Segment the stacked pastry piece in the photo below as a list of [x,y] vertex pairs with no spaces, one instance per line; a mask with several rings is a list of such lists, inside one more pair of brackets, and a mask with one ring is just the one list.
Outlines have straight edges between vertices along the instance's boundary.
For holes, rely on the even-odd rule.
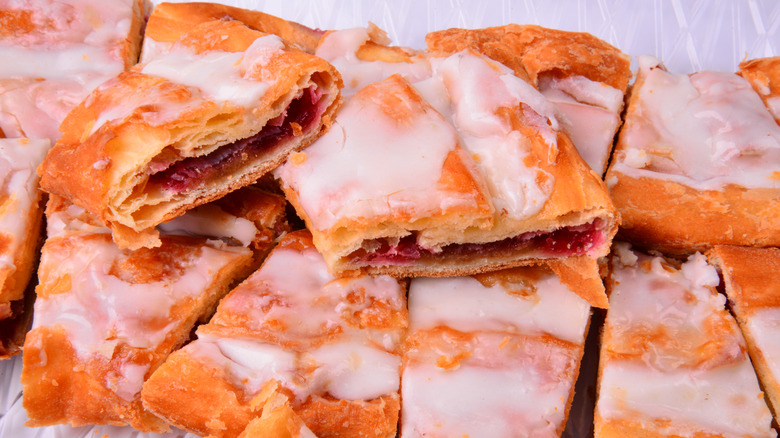
[[110,79],[91,92],[61,123],[62,135],[41,166],[42,186],[49,191],[47,239],[42,250],[33,328],[26,340],[22,381],[29,426],[66,423],[130,425],[141,431],[166,431],[169,425],[141,406],[141,386],[168,355],[189,340],[195,323],[209,319],[221,297],[258,266],[280,235],[287,231],[285,198],[248,185],[283,160],[291,150],[303,148],[321,133],[339,104],[338,75],[325,61],[288,46],[277,36],[254,31],[239,22],[221,20],[205,23],[180,36],[167,52]]
[[37,189],[38,177],[35,171],[51,145],[59,136],[58,128],[64,117],[98,85],[135,62],[139,52],[143,14],[142,2],[133,0],[113,0],[104,2],[79,1],[64,3],[52,1],[19,3],[1,2],[2,24],[0,31],[0,124],[0,163],[0,345],[0,359],[18,353],[29,325],[30,312],[25,310],[24,294],[38,257],[43,211],[43,196]]
[[[706,71],[684,76],[668,72],[656,58],[640,56],[638,78],[632,89],[625,122],[605,181],[624,221],[618,235],[638,246],[678,257],[674,259],[631,252],[624,243],[613,248],[608,289],[610,305],[602,339],[599,391],[595,425],[597,436],[776,436],[761,388],[774,400],[777,386],[774,353],[780,335],[772,309],[780,298],[774,279],[776,248],[756,248],[780,245],[780,130],[776,118],[778,59],[761,59],[743,63],[739,74]],[[725,298],[714,289],[721,284],[714,263],[722,269],[726,293],[740,326],[725,309]],[[700,252],[708,251],[711,266]],[[755,370],[744,351],[749,350]]]

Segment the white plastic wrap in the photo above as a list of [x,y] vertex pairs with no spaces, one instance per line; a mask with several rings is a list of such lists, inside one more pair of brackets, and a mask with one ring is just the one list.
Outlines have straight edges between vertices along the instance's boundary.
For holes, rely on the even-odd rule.
[[[426,1],[414,0],[221,0],[226,4],[259,10],[320,29],[340,29],[366,25],[369,21],[386,30],[394,43],[415,48],[425,48],[424,37],[427,32],[454,27],[477,28],[513,23],[534,24],[565,30],[588,32],[616,46],[629,55],[651,54],[661,59],[670,71],[680,73],[708,70],[735,71],[742,60],[776,55],[780,54],[780,0],[728,0],[716,1],[659,0],[635,1],[611,0],[430,0]],[[146,437],[195,437],[178,430],[168,434],[139,434],[128,428],[104,426],[75,428],[67,426],[27,428],[23,425],[27,418],[21,403],[19,376],[21,372],[21,356],[0,364],[0,437],[28,438],[49,437],[66,438],[97,437],[123,438]],[[577,388],[580,392],[573,407],[565,437],[586,437],[592,434],[592,407],[595,385],[596,336],[590,336],[591,350],[586,356]],[[593,325],[599,325],[603,317],[594,319]]]

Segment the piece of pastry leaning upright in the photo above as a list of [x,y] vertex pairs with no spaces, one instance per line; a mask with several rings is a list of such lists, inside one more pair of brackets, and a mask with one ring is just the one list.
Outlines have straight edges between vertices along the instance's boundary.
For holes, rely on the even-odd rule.
[[63,134],[40,168],[42,187],[86,209],[111,229],[115,242],[123,248],[153,247],[161,244],[154,226],[182,214],[186,211],[251,183],[283,162],[290,152],[304,148],[327,129],[339,103],[339,76],[335,69],[322,59],[288,47],[279,36],[255,31],[238,21],[219,21],[201,23],[180,37],[169,50],[103,84],[67,116],[61,127]]
[[683,262],[660,256],[652,256],[633,251],[627,243],[614,244],[607,283],[610,304],[603,329],[599,365],[598,395],[595,411],[595,437],[600,438],[634,437],[777,437],[772,427],[772,416],[763,397],[755,371],[747,354],[745,341],[734,318],[726,308],[726,298],[715,289],[721,283],[716,268],[708,263],[704,255],[696,253]]
[[706,71],[685,75],[668,72],[658,59],[640,55],[638,76],[631,93],[626,117],[606,178],[610,193],[623,221],[619,233],[624,240],[669,254],[682,254],[706,250],[717,244],[753,246],[780,246],[780,127],[758,94],[747,80],[733,73]]
[[730,246],[717,246],[707,254],[710,261],[720,269],[725,285],[725,290],[732,311],[746,339],[749,354],[758,374],[759,379],[777,423],[780,411],[780,279],[777,275],[780,271],[780,248],[757,248]]
[[[197,339],[170,356],[143,386],[142,397],[145,408],[178,427],[205,436],[224,438],[237,436],[253,423],[275,415],[269,411],[278,407],[286,417],[299,418],[317,437],[395,437],[400,409],[399,391],[402,341],[407,324],[405,285],[389,276],[334,277],[313,245],[308,231],[302,230],[285,235],[260,268],[222,300],[212,321],[197,330]],[[274,392],[288,400],[273,403]]]
[[[555,107],[536,88],[496,61],[468,49],[441,57],[383,48],[372,29],[361,33],[327,33],[317,52],[338,65],[349,85],[375,80],[348,97],[331,130],[303,152],[295,154],[273,173],[281,180],[283,190],[313,234],[315,244],[334,272],[356,271],[404,276],[441,276],[464,275],[535,263],[542,259],[581,256],[593,258],[606,255],[619,220],[602,181],[581,158],[557,120]],[[382,72],[393,74],[382,79]]]
[[170,353],[187,341],[196,322],[208,319],[219,301],[234,284],[247,276],[274,243],[268,236],[284,222],[285,210],[280,195],[236,192],[242,202],[226,198],[197,208],[162,226],[161,246],[132,251],[119,249],[112,241],[110,231],[82,209],[56,196],[50,197],[47,207],[48,237],[42,249],[33,326],[25,341],[22,372],[23,404],[29,418],[28,426],[67,424],[75,426],[94,424],[129,425],[141,431],[166,431],[169,426],[142,407],[140,396],[142,384]]
[[518,76],[526,78],[549,100],[554,103],[559,113],[561,125],[569,135],[581,156],[597,174],[604,175],[612,149],[614,138],[622,122],[623,101],[631,74],[630,69],[630,57],[615,47],[585,32],[571,32],[530,25],[509,24],[485,29],[450,29],[430,33],[425,37],[429,51],[433,53],[451,53],[467,48],[471,48],[512,68]]
[[460,437],[465,436],[499,438],[549,436],[560,436],[564,430],[580,366],[590,314],[590,305],[578,295],[588,295],[581,289],[604,288],[595,265],[589,272],[582,272],[583,279],[557,275],[547,265],[531,267],[523,267],[466,277],[412,279],[409,292],[409,335],[406,343],[402,384],[401,436],[405,438],[422,437]]
[[780,55],[775,57],[761,58],[743,61],[739,66],[739,74],[750,82],[778,123],[780,123]]

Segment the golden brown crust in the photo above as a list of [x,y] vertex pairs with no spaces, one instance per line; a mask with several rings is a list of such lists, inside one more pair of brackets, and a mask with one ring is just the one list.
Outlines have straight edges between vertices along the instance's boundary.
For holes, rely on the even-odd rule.
[[716,264],[721,271],[725,284],[725,290],[733,313],[744,335],[752,362],[758,375],[761,386],[767,397],[768,404],[776,420],[780,411],[780,376],[775,375],[763,350],[758,343],[749,323],[752,315],[760,309],[780,309],[780,248],[756,248],[732,246],[716,246],[706,254],[710,262]]
[[451,54],[469,47],[512,68],[517,76],[528,79],[535,84],[540,76],[547,74],[567,76],[580,75],[595,81],[604,83],[625,92],[631,75],[630,68],[630,57],[611,45],[587,33],[565,31],[545,28],[534,25],[524,25],[511,24],[503,26],[475,30],[451,29],[429,33],[426,40],[429,50],[435,54]]
[[[645,249],[657,250],[670,255],[684,255],[697,251],[704,252],[716,245],[776,246],[780,244],[780,190],[767,188],[748,189],[734,185],[728,185],[720,190],[700,190],[669,180],[647,177],[634,177],[614,169],[614,162],[607,171],[606,179],[609,183],[609,193],[620,214],[622,221],[617,237]],[[627,140],[629,128],[640,116],[638,90],[642,87],[645,77],[640,74],[630,92],[624,128],[620,132],[615,149],[615,155],[631,147]]]
[[[747,79],[769,108],[768,99],[774,97],[775,99],[780,98],[780,56],[775,57],[756,59],[745,61],[739,64],[740,71],[737,73]],[[774,115],[776,121],[780,122],[780,113]]]
[[[84,356],[78,353],[64,329],[58,325],[47,326],[43,321],[29,333],[24,347],[25,351],[22,378],[24,393],[23,403],[30,419],[27,425],[38,426],[68,423],[75,426],[90,424],[129,425],[141,431],[164,431],[168,429],[166,424],[142,408],[140,395],[127,399],[120,396],[112,387],[123,374],[124,367],[131,365],[148,367],[145,376],[149,376],[170,353],[189,339],[190,333],[197,320],[213,309],[235,280],[246,276],[251,254],[247,251],[232,253],[230,263],[211,273],[202,290],[185,299],[178,300],[172,307],[164,324],[174,324],[161,342],[148,348],[132,347],[121,342],[114,347],[111,355],[93,354]],[[131,252],[126,251],[112,261],[108,275],[114,276],[121,281],[135,285],[157,282],[177,275],[188,258],[198,256],[204,244],[202,239],[169,236],[163,238],[162,247]],[[47,300],[56,294],[70,294],[70,272],[60,267],[64,260],[79,260],[79,248],[92,243],[103,244],[110,242],[110,236],[105,234],[86,234],[49,239],[42,250],[44,259],[39,270],[40,283],[37,289],[38,300]]]
[[[338,95],[340,80],[337,72],[323,60],[296,50],[288,50],[271,59],[264,67],[253,70],[248,78],[259,81],[268,75],[274,78],[261,100],[250,108],[217,103],[204,98],[197,89],[135,71],[126,72],[94,91],[91,96],[69,114],[62,125],[63,134],[39,169],[43,189],[63,196],[92,213],[112,229],[116,242],[122,247],[135,248],[160,244],[154,226],[182,214],[187,210],[250,184],[283,162],[290,152],[304,148],[327,129],[340,102]],[[225,144],[253,135],[285,110],[300,89],[310,86],[310,80],[325,91],[321,101],[324,109],[320,122],[301,135],[297,134],[272,148],[267,148],[250,160],[242,160],[236,169],[229,169],[187,192],[164,195],[161,203],[144,204],[145,197],[155,189],[146,187],[150,172],[148,166],[156,159],[164,159],[170,148],[182,156],[203,155],[208,148],[215,148],[210,139],[216,136]],[[181,38],[181,43],[196,50],[218,49],[233,52],[245,50],[260,34],[235,21],[225,22],[216,21],[203,24]],[[171,119],[154,125],[145,120],[167,105],[176,107],[191,101],[196,102]],[[102,116],[129,102],[149,101],[148,105],[131,106],[127,117],[106,122],[94,131],[93,126]]]
[[585,256],[577,256],[560,259],[553,259],[546,262],[552,270],[570,290],[577,294],[584,299],[594,307],[607,309],[609,305],[604,285],[600,277],[598,261],[593,258]]
[[264,33],[275,34],[281,37],[302,51],[313,54],[324,32],[319,30],[314,30],[300,24],[257,11],[249,10],[215,3],[196,2],[192,3],[161,3],[156,6],[149,17],[145,37],[160,42],[172,43],[195,26],[208,21],[229,19],[241,21],[250,28]]
[[607,421],[602,419],[596,413],[595,430],[595,436],[601,438],[622,438],[626,437],[639,438],[723,438],[723,434],[715,434],[703,432],[694,432],[681,435],[670,433],[664,429],[669,425],[661,421],[656,420],[654,424],[657,429],[653,430],[647,428],[635,422],[628,420],[621,420],[611,419]]

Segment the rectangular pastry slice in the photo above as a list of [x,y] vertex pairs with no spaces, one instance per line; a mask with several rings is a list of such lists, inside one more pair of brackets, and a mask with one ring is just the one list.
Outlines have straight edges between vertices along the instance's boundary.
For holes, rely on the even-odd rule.
[[187,210],[250,184],[282,162],[290,152],[304,148],[326,129],[340,101],[338,73],[324,60],[288,47],[278,36],[257,32],[237,21],[210,21],[199,25],[180,37],[169,52],[137,66],[100,86],[66,118],[62,125],[63,135],[41,165],[41,185],[46,190],[64,197],[84,208],[111,228],[115,242],[122,248],[152,247],[160,244],[154,226],[182,214]]
[[[537,262],[544,258],[586,255],[594,258],[606,254],[618,221],[602,180],[587,167],[560,128],[554,107],[531,85],[513,74],[507,67],[466,49],[448,57],[426,57],[430,76],[421,79],[413,69],[367,85],[348,99],[329,132],[302,153],[295,154],[275,172],[286,194],[313,234],[315,245],[335,272],[356,271],[404,276],[464,275]],[[329,49],[356,50],[351,37]],[[358,59],[353,65],[359,72],[370,71],[371,62]],[[320,49],[329,45],[341,34],[332,32],[323,39]],[[381,68],[393,72],[400,66],[383,60]],[[420,60],[393,63],[412,68]],[[331,57],[344,64],[355,56]]]
[[546,98],[555,104],[562,127],[566,130],[581,156],[596,173],[603,175],[612,150],[614,138],[621,123],[624,96],[630,77],[630,57],[611,45],[587,33],[562,31],[538,26],[509,24],[504,26],[473,30],[461,29],[451,29],[429,33],[425,38],[430,52],[438,54],[450,54],[467,48],[471,48],[513,69],[518,76],[526,78],[539,89]]
[[740,70],[738,74],[748,80],[759,95],[777,122],[780,123],[780,56],[775,57],[755,59],[742,62],[739,66]]
[[[264,226],[283,222],[284,206],[278,207],[279,195],[252,193],[245,195],[238,216],[231,214],[240,205],[230,200],[200,206],[162,228],[162,246],[133,251],[120,249],[112,242],[110,231],[84,210],[56,196],[52,196],[47,207],[48,238],[42,250],[33,327],[26,340],[22,374],[23,402],[32,426],[59,424],[83,425],[90,424],[129,425],[141,431],[165,431],[168,425],[142,407],[140,395],[142,384],[171,352],[187,341],[196,322],[210,318],[218,302],[236,282],[244,278],[257,263],[252,258],[260,256],[273,244],[272,229]],[[245,187],[235,195],[251,190]]]
[[776,420],[778,421],[780,410],[780,279],[776,276],[780,271],[780,250],[776,248],[756,248],[729,246],[717,246],[707,254],[712,263],[716,264],[721,270],[730,307],[745,337],[749,354]]
[[43,208],[43,195],[38,189],[38,177],[35,170],[43,159],[50,146],[49,140],[11,139],[0,139],[0,358],[5,359],[19,352],[29,323],[29,315],[23,315],[25,291],[34,271],[41,242]]
[[65,116],[98,85],[134,64],[138,58],[144,15],[144,4],[142,0],[78,0],[65,2],[53,0],[40,0],[32,2],[0,2],[0,92],[0,132],[9,137],[48,138],[54,143],[60,136],[58,129]]
[[[560,436],[565,426],[583,353],[590,312],[590,304],[571,291],[588,286],[579,282],[560,279],[545,265],[534,267],[524,267],[467,277],[437,278],[416,278],[411,281],[409,295],[409,335],[405,352],[402,386],[401,436],[406,437],[477,437]],[[595,267],[582,275],[601,281]]]
[[328,273],[326,264],[312,244],[310,234],[305,230],[287,234],[267,258],[262,267],[223,299],[211,321],[197,330],[197,339],[169,357],[144,385],[142,396],[145,407],[173,425],[204,436],[236,437],[253,421],[269,414],[257,398],[264,398],[267,385],[278,385],[279,392],[287,397],[293,410],[317,437],[395,437],[399,412],[399,390],[402,340],[407,323],[405,286],[389,276],[335,277]]
[[199,24],[210,21],[228,19],[240,21],[252,29],[265,33],[277,35],[296,48],[308,53],[314,53],[324,31],[311,29],[298,23],[267,14],[262,12],[215,3],[202,2],[184,3],[167,3],[163,2],[156,5],[149,16],[144,36],[140,62],[144,63],[168,51],[176,40]]
[[720,281],[715,267],[708,264],[704,256],[697,252],[684,263],[658,256],[650,256],[632,251],[627,243],[617,243],[610,259],[611,270],[607,282],[610,304],[603,330],[599,369],[598,396],[595,413],[595,436],[602,438],[637,436],[648,437],[775,437],[776,433],[771,427],[772,417],[768,409],[746,350],[745,341],[734,319],[725,308],[726,298],[715,290]]
[[638,78],[632,90],[626,117],[606,179],[613,200],[623,220],[619,235],[635,244],[669,253],[688,253],[705,250],[716,244],[756,246],[775,246],[780,244],[780,127],[746,79],[732,73],[707,71],[686,75],[670,73],[654,57],[640,57]]

